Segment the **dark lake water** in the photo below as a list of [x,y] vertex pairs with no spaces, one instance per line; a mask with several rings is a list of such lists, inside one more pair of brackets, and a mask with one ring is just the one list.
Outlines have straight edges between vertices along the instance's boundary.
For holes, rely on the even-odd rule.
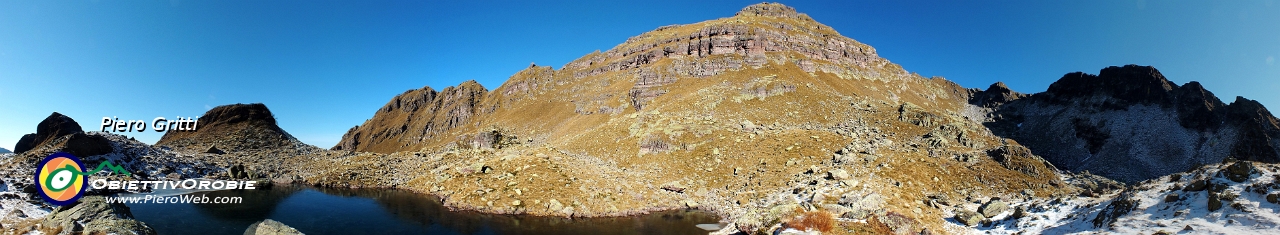
[[593,234],[707,234],[707,231],[697,228],[696,224],[717,222],[718,218],[708,213],[693,211],[670,211],[628,217],[574,219],[555,217],[518,216],[486,214],[467,211],[449,211],[434,197],[402,190],[382,189],[343,189],[300,186],[276,186],[269,189],[217,191],[193,193],[210,197],[227,196],[241,196],[244,202],[236,204],[162,204],[140,203],[128,204],[135,218],[146,223],[162,234],[242,234],[251,223],[267,219],[279,221],[309,235],[334,234]]

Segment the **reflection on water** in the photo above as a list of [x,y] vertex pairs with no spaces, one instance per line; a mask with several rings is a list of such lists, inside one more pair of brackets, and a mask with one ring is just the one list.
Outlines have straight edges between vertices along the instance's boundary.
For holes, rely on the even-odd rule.
[[707,213],[683,211],[670,211],[638,216],[606,218],[576,219],[486,214],[466,211],[450,211],[442,206],[437,198],[401,190],[370,189],[318,188],[299,186],[276,186],[268,189],[201,192],[193,194],[214,197],[240,196],[244,201],[238,204],[155,204],[145,203],[129,204],[135,217],[151,226],[162,234],[242,234],[251,223],[269,218],[294,227],[307,234],[707,234],[694,226],[700,223],[715,223],[719,219]]

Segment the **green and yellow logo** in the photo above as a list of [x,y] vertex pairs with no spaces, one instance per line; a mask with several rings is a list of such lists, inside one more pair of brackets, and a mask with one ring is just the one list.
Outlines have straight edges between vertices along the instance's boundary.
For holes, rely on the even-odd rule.
[[40,195],[49,203],[60,206],[68,205],[76,201],[84,194],[88,180],[86,176],[99,172],[104,168],[110,168],[113,172],[125,175],[132,175],[121,167],[104,160],[95,170],[86,172],[84,164],[74,155],[63,152],[58,152],[48,156],[38,163],[34,178]]

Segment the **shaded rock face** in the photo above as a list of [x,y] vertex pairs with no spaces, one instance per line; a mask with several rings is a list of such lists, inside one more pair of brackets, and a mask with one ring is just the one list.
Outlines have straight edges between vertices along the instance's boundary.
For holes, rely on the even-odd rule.
[[331,150],[342,150],[391,153],[419,143],[425,139],[434,138],[453,129],[466,124],[475,116],[486,111],[480,107],[489,91],[476,81],[468,81],[456,87],[448,87],[438,92],[429,87],[408,91],[396,96],[376,112],[373,117],[361,125],[348,130],[337,145]]
[[279,127],[272,113],[264,104],[258,103],[251,104],[238,104],[218,106],[208,111],[199,118],[195,131],[169,131],[155,144],[181,148],[189,148],[199,151],[203,151],[215,144],[225,151],[232,151],[242,149],[270,148],[282,146],[291,146],[296,139]]
[[[1154,67],[1127,65],[1102,69],[1097,76],[1080,72],[1066,74],[1042,93],[1006,101],[989,115],[993,119],[985,124],[997,135],[1016,140],[1058,167],[1076,172],[1087,171],[1124,182],[1134,182],[1191,169],[1197,165],[1220,162],[1226,157],[1265,162],[1278,162],[1280,127],[1276,118],[1257,102],[1238,97],[1232,104],[1225,104],[1195,81],[1179,86],[1169,81]],[[986,94],[975,94],[976,104],[1000,103]],[[995,85],[987,91],[1000,89]]]
[[67,136],[64,142],[57,143],[56,148],[79,157],[84,157],[111,153],[114,149],[114,148],[110,140],[105,137],[98,135],[89,135],[85,133],[77,133]]
[[55,112],[49,116],[38,124],[36,133],[24,135],[15,146],[14,152],[18,153],[22,153],[40,146],[47,144],[60,137],[76,133],[81,133],[83,132],[79,124],[69,117]]
[[157,234],[154,230],[142,222],[134,220],[129,208],[121,203],[107,203],[102,196],[87,196],[80,199],[73,205],[59,207],[49,214],[41,224],[45,228],[60,228],[61,234]]

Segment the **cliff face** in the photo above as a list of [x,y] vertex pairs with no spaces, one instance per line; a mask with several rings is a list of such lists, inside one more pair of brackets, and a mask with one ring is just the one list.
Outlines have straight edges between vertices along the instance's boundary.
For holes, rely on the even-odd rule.
[[182,131],[172,130],[167,132],[156,144],[180,148],[189,148],[199,150],[204,150],[213,146],[222,150],[231,150],[271,148],[295,145],[296,139],[278,126],[272,113],[264,104],[258,103],[251,104],[238,104],[217,106],[211,109],[198,119],[198,124],[195,131]]
[[361,125],[350,129],[332,150],[347,150],[389,153],[404,150],[410,150],[424,142],[430,142],[431,138],[439,137],[444,133],[467,124],[479,111],[479,107],[489,91],[475,81],[468,81],[458,86],[446,88],[438,92],[429,87],[407,91],[395,97],[375,113],[373,118]]
[[1134,182],[1192,169],[1200,164],[1217,163],[1228,157],[1244,160],[1277,162],[1280,131],[1275,117],[1257,102],[1239,97],[1230,104],[1225,104],[1195,81],[1179,86],[1169,81],[1154,67],[1128,65],[1121,67],[1107,67],[1095,75],[1078,72],[1067,74],[1051,85],[1047,91],[1026,98],[1002,102],[998,111],[994,112],[995,121],[986,124],[997,134],[1017,140],[1059,167],[1074,171],[1086,171],[1127,182]]
[[[738,104],[745,98],[764,98],[796,91],[798,86],[819,92],[824,97],[839,99],[864,97],[895,104],[909,102],[932,109],[953,111],[962,106],[952,100],[963,100],[969,95],[958,85],[942,79],[927,79],[909,73],[877,55],[874,48],[842,36],[830,28],[791,8],[780,4],[757,4],[743,9],[733,17],[686,25],[665,26],[632,38],[608,51],[588,54],[558,69],[535,65],[514,75],[493,93],[471,81],[439,91],[426,87],[395,96],[366,122],[349,130],[333,149],[384,153],[437,148],[454,143],[469,144],[475,134],[499,130],[512,131],[516,129],[533,130],[544,139],[548,132],[581,132],[614,119],[619,115],[651,111],[653,105],[672,106],[676,99],[687,99],[690,95],[705,96],[714,89],[721,96],[714,99],[735,99]],[[554,127],[569,122],[574,128]],[[740,110],[717,109],[735,114]],[[753,109],[754,104],[734,108]],[[709,81],[726,81],[720,85]],[[837,110],[845,107],[828,107]]]

